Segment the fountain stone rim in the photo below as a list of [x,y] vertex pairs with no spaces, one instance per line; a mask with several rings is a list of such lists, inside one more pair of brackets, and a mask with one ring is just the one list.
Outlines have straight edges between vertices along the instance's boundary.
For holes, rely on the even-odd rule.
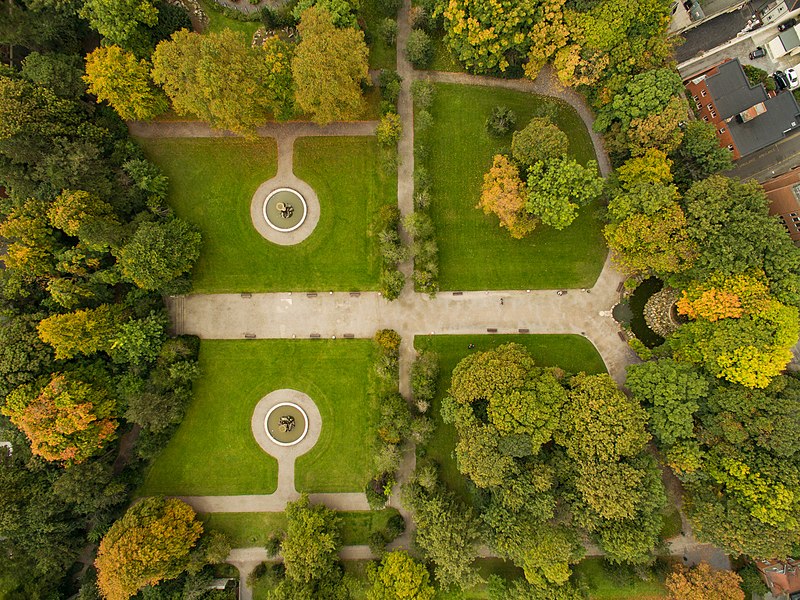
[[[284,187],[280,187],[271,191],[264,200],[262,206],[262,214],[265,221],[273,230],[283,233],[295,231],[303,225],[308,215],[308,207],[305,199],[301,193],[294,188]],[[303,210],[303,215],[299,222],[290,228],[281,228],[271,221],[267,213],[267,207],[269,202],[274,196],[281,192],[289,192],[295,195],[301,202]]]
[[[264,429],[270,441],[275,444],[284,447],[294,446],[304,440],[309,430],[309,419],[305,410],[298,405],[292,402],[281,402],[271,407],[264,418]],[[295,440],[291,442],[280,442],[273,436],[269,430],[268,422],[271,415],[276,409],[287,406],[293,408],[299,411],[303,416],[305,423],[304,429],[301,435]]]

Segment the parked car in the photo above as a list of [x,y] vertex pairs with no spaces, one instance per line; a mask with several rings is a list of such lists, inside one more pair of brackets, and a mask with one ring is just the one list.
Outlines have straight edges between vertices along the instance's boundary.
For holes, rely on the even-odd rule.
[[783,71],[776,71],[772,76],[775,81],[778,90],[783,90],[789,88],[789,82],[786,75]]
[[766,55],[766,51],[763,47],[759,46],[755,50],[750,52],[748,57],[752,60],[764,57]]
[[782,32],[790,28],[795,26],[797,23],[797,19],[793,18],[781,23],[778,27],[778,32]]
[[785,70],[785,75],[788,82],[788,89],[793,90],[800,87],[800,80],[797,73],[796,68],[789,68]]

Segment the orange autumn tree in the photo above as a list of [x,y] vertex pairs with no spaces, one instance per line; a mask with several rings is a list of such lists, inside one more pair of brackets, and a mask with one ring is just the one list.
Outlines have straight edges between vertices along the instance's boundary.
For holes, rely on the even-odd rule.
[[742,580],[739,575],[734,572],[726,570],[713,570],[706,562],[702,562],[692,569],[680,567],[667,578],[666,583],[670,600],[745,600],[745,595],[739,584]]
[[518,168],[505,155],[495,155],[491,169],[484,176],[484,182],[480,200],[476,208],[482,208],[485,214],[493,213],[497,215],[500,220],[500,226],[508,229],[512,237],[516,239],[521,239],[533,231],[538,223],[537,219],[528,213],[525,207],[527,200],[527,189],[520,177]]
[[49,383],[37,393],[31,386],[22,386],[10,394],[2,411],[30,440],[32,452],[50,461],[60,461],[68,465],[80,463],[101,451],[106,443],[114,438],[117,424],[113,417],[115,402],[104,389],[79,380],[71,375],[62,373],[54,375]]
[[101,541],[95,564],[98,572],[97,583],[105,600],[127,600],[147,585],[154,585],[163,580],[177,577],[189,566],[191,558],[190,554],[204,530],[192,508],[182,501],[174,498],[151,497],[143,499],[128,510],[123,517],[114,523]]
[[769,306],[770,297],[768,287],[762,272],[760,276],[743,274],[731,276],[714,276],[705,282],[694,284],[684,291],[677,305],[678,311],[692,319],[702,319],[713,322],[726,318],[739,318],[746,314],[759,313]]

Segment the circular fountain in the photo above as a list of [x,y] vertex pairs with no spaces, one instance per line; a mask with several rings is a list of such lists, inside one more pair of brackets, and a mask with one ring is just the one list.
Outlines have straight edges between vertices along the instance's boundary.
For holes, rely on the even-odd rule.
[[293,189],[284,187],[273,190],[264,200],[262,210],[264,219],[271,228],[280,232],[291,232],[301,227],[305,221],[308,213],[308,208],[305,200],[299,192]]
[[272,407],[268,412],[264,420],[265,431],[272,442],[281,446],[291,446],[299,443],[304,439],[308,431],[308,418],[304,410],[296,404],[289,402],[282,402]]

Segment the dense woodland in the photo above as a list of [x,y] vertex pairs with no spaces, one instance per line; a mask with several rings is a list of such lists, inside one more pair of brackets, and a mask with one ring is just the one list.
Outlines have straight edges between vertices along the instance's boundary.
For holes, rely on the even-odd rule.
[[[472,354],[456,367],[440,416],[457,430],[456,461],[472,492],[468,504],[449,490],[424,452],[403,496],[416,521],[415,546],[423,563],[402,552],[390,552],[369,569],[370,598],[432,598],[434,588],[467,588],[479,580],[472,564],[482,543],[524,570],[525,579],[495,590],[495,598],[582,598],[570,574],[590,540],[613,562],[646,566],[656,557],[666,496],[660,470],[668,466],[685,487],[685,508],[699,540],[713,543],[734,556],[783,557],[798,553],[800,500],[800,381],[785,371],[800,329],[800,252],[769,212],[760,186],[719,175],[732,165],[709,125],[694,120],[670,55],[677,40],[666,36],[670,3],[662,0],[427,0],[414,7],[408,57],[419,68],[431,60],[433,41],[442,40],[467,71],[504,77],[536,77],[546,65],[589,100],[617,171],[603,181],[594,162],[584,166],[567,157],[567,136],[543,116],[514,134],[509,152],[495,156],[477,203],[516,239],[536,235],[537,227],[568,228],[581,208],[602,199],[607,222],[604,232],[615,263],[635,282],[654,274],[679,292],[678,311],[688,321],[654,350],[633,342],[644,362],[628,368],[627,394],[608,377],[541,367],[518,345]],[[147,464],[169,440],[189,403],[197,368],[198,339],[170,336],[163,296],[187,292],[203,240],[193,226],[175,217],[166,201],[168,181],[128,136],[124,120],[148,120],[169,111],[250,137],[260,124],[304,115],[319,123],[359,118],[365,110],[368,51],[356,1],[306,0],[262,13],[271,28],[297,27],[298,38],[272,37],[256,48],[239,32],[195,33],[184,10],[157,0],[5,0],[0,7],[4,66],[0,68],[0,237],[3,247],[0,281],[0,438],[13,442],[13,453],[0,461],[0,572],[21,582],[9,598],[130,598],[208,598],[209,566],[228,555],[227,541],[204,528],[187,504],[155,497],[128,507]],[[348,598],[351,583],[337,562],[337,514],[302,499],[286,508],[289,525],[278,545],[286,563],[260,572],[276,598]],[[366,494],[377,508],[385,502],[406,439],[424,447],[434,428],[426,414],[436,394],[437,357],[423,353],[413,372],[415,403],[411,413],[395,390],[398,339],[380,332],[381,422],[375,442],[380,457]],[[404,226],[415,236],[416,287],[435,294],[435,234],[424,209],[430,204],[425,174],[417,169],[416,214]],[[400,293],[397,264],[409,255],[399,242],[399,215],[386,213],[381,224],[386,286]],[[380,140],[390,147],[401,134],[395,108],[400,81],[383,73]],[[711,573],[676,574],[668,584],[681,594]],[[500,107],[486,127],[501,134],[513,130],[513,116]],[[385,38],[396,36],[396,2],[383,2]],[[414,88],[417,109],[430,105],[430,87]],[[78,560],[97,551],[95,567]]]

